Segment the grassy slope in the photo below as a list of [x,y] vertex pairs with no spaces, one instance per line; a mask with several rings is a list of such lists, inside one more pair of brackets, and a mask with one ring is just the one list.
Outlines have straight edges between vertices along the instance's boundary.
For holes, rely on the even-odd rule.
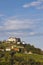
[[43,55],[33,54],[29,55],[31,54],[25,54],[17,53],[16,56],[18,57],[22,57],[26,60],[33,59],[37,62],[43,62]]
[[[20,56],[20,60],[22,57],[26,62],[26,60],[29,61],[27,60],[32,59],[36,61],[37,62],[43,62],[43,55],[33,54],[28,54],[16,53],[15,55],[18,59]],[[2,61],[3,62],[5,62],[5,57],[6,57],[7,60],[9,60],[11,55],[10,56],[9,52],[6,52],[5,56],[4,58],[3,56]]]

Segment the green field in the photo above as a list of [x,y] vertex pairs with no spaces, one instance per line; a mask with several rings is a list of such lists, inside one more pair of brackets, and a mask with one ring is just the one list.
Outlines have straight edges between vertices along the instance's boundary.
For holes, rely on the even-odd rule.
[[[13,59],[13,61],[15,64],[16,65],[32,65],[33,62],[33,65],[43,65],[43,64],[39,64],[41,63],[43,63],[43,55],[33,54],[29,54],[19,53],[15,53],[12,57],[10,53],[12,52],[5,52],[5,56],[4,54],[1,58],[0,56],[0,65],[10,65],[11,63],[11,59]],[[37,62],[38,64],[36,64]]]
[[43,55],[33,54],[23,54],[17,53],[16,56],[18,57],[22,57],[26,60],[27,58],[27,60],[32,59],[36,61],[37,62],[43,62]]

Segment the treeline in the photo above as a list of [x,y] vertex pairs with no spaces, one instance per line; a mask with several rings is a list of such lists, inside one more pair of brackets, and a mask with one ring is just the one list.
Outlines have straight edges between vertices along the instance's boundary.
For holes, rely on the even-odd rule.
[[41,49],[37,48],[36,48],[32,45],[28,44],[24,44],[24,47],[27,52],[31,51],[33,53],[39,54],[43,54],[43,51]]
[[13,45],[24,47],[23,51],[21,48],[20,52],[25,53],[23,52],[27,51],[27,53],[31,51],[32,53],[39,54],[43,54],[43,51],[41,49],[37,48],[36,49],[33,45],[27,44],[23,44],[22,42],[19,44],[12,42],[10,42],[10,46],[8,42],[7,44],[6,41],[2,41],[4,42],[0,41],[0,49],[4,49],[4,51],[6,47],[10,47],[11,45],[15,46]]

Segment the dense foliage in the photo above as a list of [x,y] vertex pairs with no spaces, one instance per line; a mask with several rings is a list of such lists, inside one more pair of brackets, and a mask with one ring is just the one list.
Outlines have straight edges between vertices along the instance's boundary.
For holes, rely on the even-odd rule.
[[[33,54],[31,56],[30,54],[21,54],[21,53],[15,53],[15,52],[14,53],[11,53],[12,51],[11,52],[3,52],[4,53],[0,52],[0,54],[2,54],[3,56],[0,56],[0,65],[13,65],[14,64],[14,65],[43,65],[43,55]],[[11,64],[11,63],[13,63]],[[3,54],[4,54],[4,55]]]
[[[43,65],[43,51],[41,49],[37,48],[36,49],[33,45],[27,44],[23,44],[21,41],[19,45],[18,45],[16,41],[16,43],[12,42],[9,43],[5,41],[1,42],[3,41],[0,41],[0,65]],[[19,49],[19,52],[17,52],[13,50],[9,51],[5,51],[6,47],[14,46],[15,44],[17,48],[18,46],[21,47],[19,46],[24,47],[23,49]],[[32,53],[33,54],[28,54],[29,52],[30,50]],[[4,48],[4,51],[1,51],[1,48],[3,50]],[[27,53],[25,53],[26,50]]]

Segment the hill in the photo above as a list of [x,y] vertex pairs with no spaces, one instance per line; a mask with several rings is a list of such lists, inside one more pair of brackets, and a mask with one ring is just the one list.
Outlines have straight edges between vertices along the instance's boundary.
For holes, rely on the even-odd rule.
[[36,48],[32,45],[26,43],[26,45],[24,41],[23,43],[20,38],[9,37],[11,38],[7,39],[10,41],[3,40],[5,41],[0,41],[0,50],[5,51],[11,51],[13,49],[15,51],[17,51],[21,53],[22,52],[23,53],[27,52],[28,54],[30,52],[36,54],[41,54],[42,56],[43,52],[41,49],[37,48]]
[[[0,41],[0,65],[13,65],[14,64],[14,65],[43,65],[43,51],[40,49],[39,48],[36,48],[34,46],[26,43],[26,44],[25,43],[21,41],[21,39],[20,38],[13,38],[14,41],[11,41],[12,38],[11,38],[10,41],[7,41],[5,40],[5,41]],[[17,41],[15,42],[15,41]],[[14,39],[15,39],[15,40]]]

